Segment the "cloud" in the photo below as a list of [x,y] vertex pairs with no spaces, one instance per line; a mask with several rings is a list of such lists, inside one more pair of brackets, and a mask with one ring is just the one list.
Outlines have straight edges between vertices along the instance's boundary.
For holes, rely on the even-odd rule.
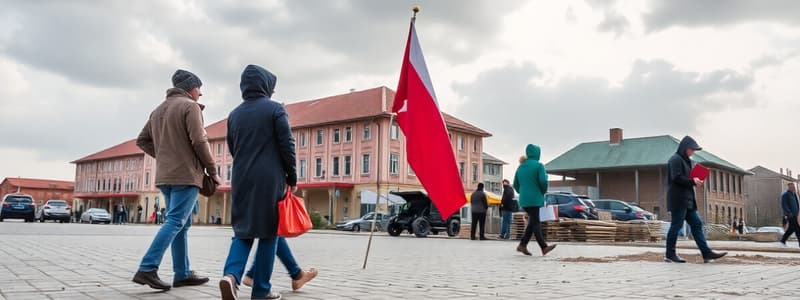
[[652,0],[650,12],[643,15],[644,22],[648,31],[658,31],[673,26],[695,27],[700,26],[721,26],[737,24],[745,22],[776,22],[794,25],[800,25],[800,2],[792,0],[756,1],[743,0],[707,1],[685,0]]
[[617,12],[613,10],[606,10],[603,21],[596,28],[601,32],[609,32],[614,33],[616,37],[620,37],[630,27],[630,23],[626,17]]
[[629,75],[617,85],[602,78],[582,77],[563,78],[552,84],[544,84],[542,72],[533,64],[512,64],[480,73],[474,81],[454,83],[453,88],[465,100],[457,114],[468,120],[484,120],[476,123],[494,133],[490,150],[514,152],[500,154],[512,155],[519,152],[526,143],[534,143],[544,146],[552,157],[558,154],[553,151],[563,151],[579,142],[598,139],[608,128],[617,127],[627,128],[635,134],[650,135],[694,132],[701,126],[702,116],[727,109],[753,106],[755,101],[748,91],[754,81],[752,74],[744,74],[730,70],[718,70],[700,73],[677,70],[671,63],[661,60],[644,61],[640,59],[634,63]]

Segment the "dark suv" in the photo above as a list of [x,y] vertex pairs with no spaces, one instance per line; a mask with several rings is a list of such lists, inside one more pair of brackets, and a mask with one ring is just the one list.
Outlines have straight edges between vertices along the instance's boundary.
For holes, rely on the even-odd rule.
[[607,211],[611,213],[614,220],[624,221],[637,220],[654,220],[655,216],[651,213],[640,208],[619,200],[603,199],[593,201],[599,210],[603,211]]
[[36,208],[32,196],[23,194],[6,194],[2,200],[2,208],[0,211],[0,223],[5,219],[23,219],[27,222],[34,222]]
[[410,191],[408,192],[391,192],[391,194],[399,196],[406,201],[398,215],[391,218],[387,225],[387,232],[392,236],[399,236],[403,231],[407,231],[418,237],[426,237],[431,233],[436,235],[440,232],[445,232],[451,237],[459,234],[460,230],[460,215],[456,212],[447,219],[445,221],[438,210],[427,195],[420,191]]
[[565,192],[546,193],[546,201],[548,205],[557,205],[559,217],[580,219],[597,220],[597,213],[591,202],[587,203],[583,201],[580,197],[572,193]]

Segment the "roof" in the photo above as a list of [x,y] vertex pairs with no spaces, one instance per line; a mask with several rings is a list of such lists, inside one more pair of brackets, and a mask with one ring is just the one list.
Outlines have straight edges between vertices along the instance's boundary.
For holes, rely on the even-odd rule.
[[[289,103],[285,105],[290,120],[290,124],[293,129],[340,123],[344,121],[362,120],[377,117],[390,117],[391,109],[396,92],[384,86],[374,88],[312,100]],[[471,124],[446,113],[443,113],[444,119],[449,129],[453,129],[477,134],[486,137],[491,137],[490,133]],[[226,137],[227,125],[227,119],[223,119],[207,127],[206,131],[209,139],[220,139]]]
[[[664,166],[677,149],[680,141],[669,135],[624,139],[619,145],[612,145],[607,141],[582,143],[546,164],[547,173],[561,175],[574,171],[640,167],[647,167]],[[691,160],[708,166],[720,168],[743,174],[751,173],[705,150],[696,152]]]
[[492,163],[505,165],[509,164],[489,154],[484,152],[483,154],[482,152],[482,159],[484,162],[488,162]]
[[15,187],[25,188],[44,189],[74,190],[74,182],[70,181],[54,180],[45,179],[23,178],[17,178],[7,177],[4,181]]
[[117,145],[108,148],[95,153],[72,162],[73,163],[79,163],[98,160],[110,158],[121,157],[127,156],[145,154],[136,144],[136,140],[132,139]]
[[760,177],[769,177],[782,178],[783,180],[795,182],[797,179],[787,175],[779,173],[765,167],[759,165],[748,170],[751,172],[755,174],[762,174],[766,176],[757,176]]

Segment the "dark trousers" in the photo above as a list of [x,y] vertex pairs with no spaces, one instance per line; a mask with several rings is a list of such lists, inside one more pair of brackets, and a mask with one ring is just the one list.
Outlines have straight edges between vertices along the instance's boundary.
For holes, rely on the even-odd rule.
[[675,209],[670,211],[671,215],[671,224],[668,232],[666,246],[666,257],[672,257],[676,256],[676,248],[678,232],[683,228],[684,221],[688,223],[691,229],[692,234],[696,244],[703,255],[708,255],[712,251],[707,244],[704,234],[702,221],[696,209]]
[[526,248],[531,238],[535,235],[537,243],[542,250],[548,246],[543,237],[540,219],[540,207],[524,207],[524,211],[528,214],[528,223],[524,234],[520,243],[521,247],[522,246]]
[[800,226],[798,223],[797,217],[795,216],[789,216],[791,217],[787,217],[788,228],[785,233],[781,240],[782,243],[786,243],[789,237],[793,234],[798,238],[798,242],[800,243]]
[[485,212],[483,213],[472,213],[471,233],[470,237],[474,240],[475,239],[475,235],[476,229],[480,228],[479,229],[479,237],[481,238],[485,238],[485,226],[486,218],[487,214]]

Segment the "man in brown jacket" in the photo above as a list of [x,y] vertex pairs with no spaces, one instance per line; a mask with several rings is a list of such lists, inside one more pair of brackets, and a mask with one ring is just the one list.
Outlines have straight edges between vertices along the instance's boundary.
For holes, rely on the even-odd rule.
[[202,115],[203,105],[198,103],[202,83],[196,75],[184,70],[177,70],[172,78],[174,88],[167,90],[166,100],[153,111],[137,139],[137,145],[146,153],[157,160],[155,183],[164,196],[166,204],[166,213],[165,222],[161,227],[143,258],[133,282],[161,290],[168,290],[172,287],[159,279],[157,272],[166,249],[171,246],[174,274],[173,287],[201,285],[209,281],[208,278],[197,276],[189,267],[187,233],[192,221],[192,215],[202,183],[204,172],[213,177],[218,184],[220,181],[205,132]]

